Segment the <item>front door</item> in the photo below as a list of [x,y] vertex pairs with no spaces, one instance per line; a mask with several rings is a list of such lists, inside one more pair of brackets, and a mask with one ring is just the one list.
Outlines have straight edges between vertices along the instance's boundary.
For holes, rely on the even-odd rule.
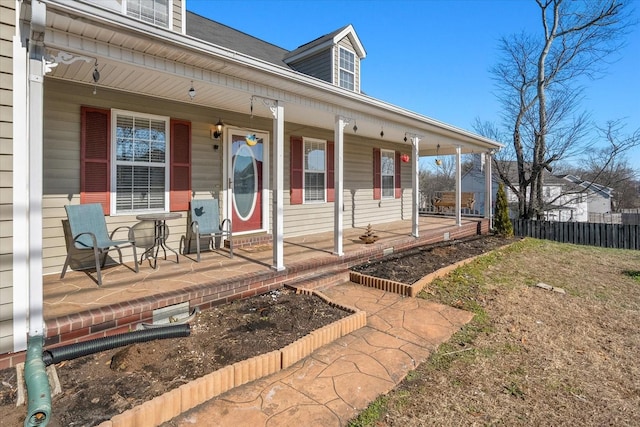
[[265,171],[266,153],[268,153],[268,134],[252,131],[246,131],[235,129],[229,129],[230,135],[228,140],[230,144],[228,166],[230,204],[233,233],[260,231],[265,229],[265,215],[263,211],[266,204],[262,183],[266,182]]

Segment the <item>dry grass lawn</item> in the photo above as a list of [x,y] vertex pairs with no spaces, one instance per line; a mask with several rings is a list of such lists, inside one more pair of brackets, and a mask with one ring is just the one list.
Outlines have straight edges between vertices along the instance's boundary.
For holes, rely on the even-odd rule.
[[[517,426],[640,426],[640,251],[605,249],[526,239],[508,248],[486,256],[434,283],[419,296],[476,312],[474,320],[437,351],[429,360],[407,376],[403,383],[388,395],[378,398],[351,426],[477,426],[494,425]],[[535,287],[540,282],[566,290],[564,294]]]

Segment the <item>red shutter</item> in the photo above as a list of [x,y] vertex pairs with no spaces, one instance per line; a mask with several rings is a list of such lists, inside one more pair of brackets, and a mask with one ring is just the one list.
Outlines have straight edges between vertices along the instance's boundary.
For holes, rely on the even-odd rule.
[[189,208],[189,203],[191,199],[191,123],[187,121],[176,120],[172,119],[170,124],[171,128],[170,179],[170,211],[187,211]]
[[105,214],[109,216],[110,210],[110,110],[97,109],[83,106],[81,110],[81,135],[80,158],[80,204],[95,203],[101,203]]
[[328,141],[327,144],[326,162],[327,176],[327,202],[333,202],[335,199],[335,187],[334,160],[335,152],[334,147],[335,145],[333,141]]
[[290,204],[303,204],[303,193],[302,189],[303,183],[303,141],[301,137],[291,136],[290,143],[291,164],[290,169]]
[[373,148],[373,196],[374,200],[381,200],[381,152],[379,148]]
[[395,156],[395,193],[394,195],[396,199],[400,199],[402,195],[401,180],[401,156],[400,152],[396,151]]

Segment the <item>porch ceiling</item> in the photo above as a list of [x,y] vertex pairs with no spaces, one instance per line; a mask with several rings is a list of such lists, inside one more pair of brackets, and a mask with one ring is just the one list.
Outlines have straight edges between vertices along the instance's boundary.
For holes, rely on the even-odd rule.
[[[146,25],[122,16],[91,7],[91,14],[83,14],[75,8],[66,7],[56,4],[48,9],[45,43],[49,56],[56,58],[56,65],[46,77],[86,84],[88,92],[92,91],[94,65],[97,61],[100,77],[97,90],[98,97],[101,87],[158,98],[195,104],[210,108],[250,115],[252,96],[278,100],[284,107],[285,121],[311,127],[333,129],[337,114],[356,121],[359,137],[403,143],[406,134],[408,151],[412,133],[420,137],[419,152],[421,156],[435,155],[438,143],[441,155],[454,154],[456,145],[460,145],[463,153],[482,152],[500,147],[497,143],[415,113],[360,94],[353,93],[319,80],[282,67],[278,67],[192,38]],[[270,110],[257,98],[253,104],[253,115],[271,118]],[[193,101],[187,95],[192,82],[197,93]],[[60,52],[72,53],[73,57],[63,61]],[[124,20],[127,24],[120,27],[113,23]],[[351,123],[345,130],[347,134],[353,132]],[[384,138],[380,137],[380,130],[384,130]],[[218,117],[212,117],[213,124]]]

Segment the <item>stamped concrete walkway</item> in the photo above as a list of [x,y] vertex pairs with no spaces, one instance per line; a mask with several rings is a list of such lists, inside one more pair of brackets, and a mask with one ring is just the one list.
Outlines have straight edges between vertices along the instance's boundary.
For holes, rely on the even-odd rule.
[[302,426],[344,426],[378,396],[391,390],[416,366],[427,359],[431,352],[473,317],[472,313],[415,298],[408,298],[376,289],[346,282],[323,292],[334,301],[359,308],[367,312],[367,326],[317,350],[308,357],[280,372],[234,389],[172,420],[164,425],[182,427],[198,425],[269,427]]

